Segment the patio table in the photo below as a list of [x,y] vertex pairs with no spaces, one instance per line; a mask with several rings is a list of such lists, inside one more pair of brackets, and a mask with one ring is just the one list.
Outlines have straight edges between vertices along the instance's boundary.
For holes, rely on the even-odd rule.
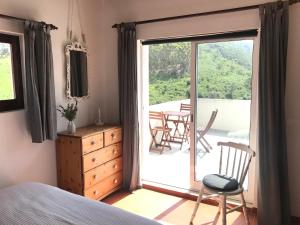
[[[171,140],[169,141],[176,143],[180,143],[182,149],[182,145],[185,139],[187,139],[187,136],[189,119],[191,115],[191,113],[186,111],[167,111],[163,112],[165,119],[167,128],[169,128],[168,123],[169,122],[173,122],[175,126],[175,129],[173,135],[172,134],[170,138]],[[183,133],[180,133],[179,128],[179,124],[182,123],[184,128]]]

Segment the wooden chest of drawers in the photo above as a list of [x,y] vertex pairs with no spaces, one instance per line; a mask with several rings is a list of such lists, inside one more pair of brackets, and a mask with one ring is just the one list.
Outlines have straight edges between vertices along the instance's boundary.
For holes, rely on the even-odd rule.
[[122,184],[122,129],[118,126],[89,126],[87,127],[79,128],[75,134],[69,134],[65,132],[59,133],[56,143],[57,147],[57,166],[58,186],[65,190],[97,200],[101,199],[120,188]]

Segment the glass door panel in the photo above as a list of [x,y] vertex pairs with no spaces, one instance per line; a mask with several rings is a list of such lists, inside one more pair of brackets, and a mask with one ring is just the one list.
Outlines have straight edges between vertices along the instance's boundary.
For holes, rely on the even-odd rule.
[[[193,43],[194,73],[194,77],[192,85],[194,87],[192,91],[194,117],[193,136],[194,136],[191,159],[192,163],[191,178],[192,187],[199,188],[202,180],[205,175],[214,173],[218,173],[219,165],[220,149],[216,144],[221,141],[226,142],[235,142],[250,145],[251,121],[252,105],[251,96],[252,98],[253,53],[254,41],[250,39],[245,39],[241,40],[226,40],[210,42],[203,42]],[[247,177],[244,183],[245,190],[248,190],[249,179]]]
[[[186,126],[190,114],[187,106],[190,106],[190,91],[191,75],[190,71],[191,51],[191,42],[174,42],[176,43],[152,44],[143,46],[144,57],[143,62],[143,93],[144,97],[143,114],[146,115],[141,122],[143,123],[144,134],[143,138],[144,144],[143,149],[142,181],[149,182],[160,185],[165,185],[183,189],[190,189],[190,152],[189,141],[187,136],[188,130]],[[170,129],[170,133],[163,133],[162,128],[162,121],[149,117],[150,112],[153,113],[162,112],[164,115],[165,125]]]

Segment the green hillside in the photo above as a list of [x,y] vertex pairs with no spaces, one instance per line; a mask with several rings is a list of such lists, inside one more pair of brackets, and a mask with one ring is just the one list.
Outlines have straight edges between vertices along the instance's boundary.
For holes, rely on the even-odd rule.
[[[252,57],[252,53],[253,45],[252,41],[233,41],[229,42],[209,43],[202,44],[198,46],[198,78],[197,85],[199,98],[237,99],[250,99],[251,95]],[[188,41],[184,43],[176,43],[153,45],[149,46],[149,67],[150,71],[149,84],[149,95],[150,105],[189,98],[190,82],[190,67],[191,45]]]
[[14,98],[14,94],[12,82],[11,69],[11,62],[10,57],[0,57],[0,100],[5,100],[12,99]]

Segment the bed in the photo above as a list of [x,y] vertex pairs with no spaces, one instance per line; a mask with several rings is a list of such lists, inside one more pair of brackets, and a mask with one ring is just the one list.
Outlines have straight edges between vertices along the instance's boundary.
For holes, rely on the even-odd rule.
[[17,185],[1,189],[0,190],[0,225],[64,225],[68,224],[83,225],[159,225],[159,223],[133,214],[117,208],[98,201],[90,200],[84,197],[73,194],[62,190],[58,188],[38,183],[24,183]]

